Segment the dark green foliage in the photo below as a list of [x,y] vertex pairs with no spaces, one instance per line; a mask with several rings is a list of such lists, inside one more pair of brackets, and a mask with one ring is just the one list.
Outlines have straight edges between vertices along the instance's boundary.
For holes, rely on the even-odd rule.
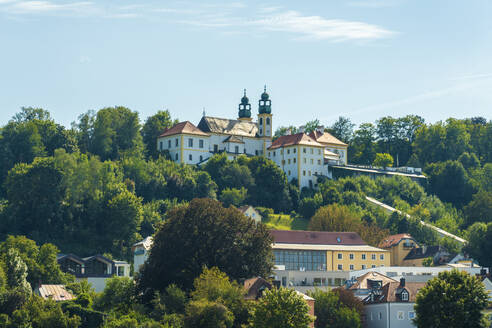
[[329,133],[330,133],[337,138],[343,142],[348,143],[349,143],[352,138],[355,125],[351,122],[349,118],[341,116],[340,116],[336,122],[327,129]]
[[229,207],[231,205],[238,207],[244,204],[246,199],[247,193],[247,191],[244,187],[240,189],[233,188],[231,189],[227,188],[221,191],[220,200],[222,202],[225,207]]
[[467,231],[468,239],[469,243],[465,246],[464,250],[474,259],[478,261],[481,265],[487,267],[492,268],[492,252],[490,251],[492,248],[492,222],[486,224],[481,222],[477,222],[470,226]]
[[302,297],[293,290],[284,288],[265,290],[262,297],[254,306],[252,315],[250,319],[250,326],[254,328],[308,328],[313,319],[308,313],[309,307]]
[[433,327],[438,328],[443,327],[450,328],[473,327],[485,327],[482,312],[488,305],[488,297],[484,287],[479,279],[463,271],[454,270],[439,273],[439,276],[429,281],[425,287],[418,293],[415,307],[416,315],[415,323],[417,327],[422,328]]
[[233,207],[225,208],[218,202],[211,199],[194,199],[186,206],[175,208],[169,214],[167,219],[155,234],[153,246],[150,256],[143,268],[138,283],[139,291],[148,294],[154,290],[162,291],[172,283],[189,290],[192,286],[194,280],[202,271],[203,266],[211,267],[216,266],[230,276],[233,280],[248,278],[254,276],[266,276],[270,271],[272,265],[271,252],[271,238],[264,224],[256,224]]
[[482,222],[487,223],[492,222],[492,192],[480,191],[474,195],[471,202],[464,208],[464,212],[466,216],[466,224],[469,225],[473,224],[475,222]]
[[340,295],[335,291],[324,291],[317,289],[314,291],[307,294],[316,300],[315,303],[314,313],[316,318],[315,323],[316,328],[361,328],[361,318],[358,309],[362,309],[362,302],[354,297],[352,293],[350,303],[348,300],[349,295],[342,291],[345,299],[344,299],[348,304],[344,304],[341,300]]
[[170,112],[167,110],[160,110],[155,114],[147,118],[145,123],[142,128],[141,132],[148,156],[155,159],[159,156],[159,152],[157,148],[157,137],[161,134],[167,129],[171,127],[179,121],[177,120],[172,120]]
[[61,305],[63,310],[67,315],[71,316],[75,316],[79,317],[81,322],[80,324],[80,328],[90,328],[99,327],[103,324],[105,316],[103,312],[98,311],[94,310],[89,307],[83,306],[74,302],[63,302]]
[[132,306],[135,301],[135,284],[133,280],[127,277],[118,277],[114,276],[116,277],[109,278],[106,282],[105,288],[95,304],[95,308],[100,310],[107,311],[111,310],[116,311],[123,313],[127,313]]
[[189,302],[186,309],[185,324],[185,328],[233,328],[234,316],[228,308],[220,303],[208,301],[204,299],[194,300]]
[[431,192],[435,193],[439,198],[445,202],[449,202],[460,208],[469,202],[473,193],[476,191],[466,171],[461,163],[457,161],[448,161],[441,163],[435,163],[425,167],[429,177],[429,184]]
[[323,204],[323,199],[321,195],[322,194],[316,193],[312,198],[308,197],[301,200],[299,206],[299,214],[301,214],[304,218],[309,219],[313,216],[320,206],[321,207]]

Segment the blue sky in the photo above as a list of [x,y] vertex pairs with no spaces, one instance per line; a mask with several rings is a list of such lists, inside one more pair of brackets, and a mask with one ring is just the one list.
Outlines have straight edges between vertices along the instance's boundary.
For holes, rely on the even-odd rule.
[[245,87],[256,114],[258,99],[265,83],[271,96],[275,125],[301,124],[316,117],[325,125],[331,124],[342,114],[356,123],[369,122],[386,115],[398,116],[417,114],[432,122],[450,117],[482,116],[492,120],[492,1],[486,0],[403,0],[243,1],[239,0],[165,1],[136,0],[112,1],[50,1],[0,0],[0,123],[4,125],[21,106],[43,107],[51,112],[56,121],[68,126],[81,113],[106,106],[123,105],[139,112],[142,120],[160,109],[169,109],[174,117],[198,123],[204,107],[207,115],[234,118],[237,114],[237,105]]

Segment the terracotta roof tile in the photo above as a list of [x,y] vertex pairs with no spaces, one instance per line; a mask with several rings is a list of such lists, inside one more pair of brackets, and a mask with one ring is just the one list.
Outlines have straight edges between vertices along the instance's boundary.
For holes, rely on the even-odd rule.
[[274,240],[274,243],[303,244],[328,245],[367,245],[356,232],[335,232],[313,231],[299,231],[277,230],[269,230]]
[[341,141],[329,133],[327,132],[322,133],[317,131],[314,131],[309,134],[309,136],[318,142],[322,144],[333,144],[343,146],[347,146],[347,144]]
[[389,236],[387,237],[382,241],[380,243],[378,247],[381,248],[389,248],[399,243],[402,239],[406,239],[407,238],[413,239],[414,238],[410,235],[405,233],[401,233],[403,234],[398,234]]
[[268,149],[273,149],[295,145],[305,145],[310,146],[323,147],[323,145],[319,143],[315,140],[306,134],[304,133],[296,133],[298,134],[282,136],[275,140]]
[[188,134],[204,136],[209,136],[198,128],[190,122],[189,121],[186,121],[178,123],[164,132],[158,137],[164,137],[179,134]]

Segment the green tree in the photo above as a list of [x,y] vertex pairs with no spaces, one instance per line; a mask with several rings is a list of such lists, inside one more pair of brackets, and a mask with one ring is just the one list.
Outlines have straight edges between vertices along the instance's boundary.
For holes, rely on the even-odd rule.
[[354,132],[354,130],[355,124],[352,123],[350,119],[346,117],[340,116],[335,123],[328,128],[328,132],[330,133],[340,140],[346,143],[349,143],[351,139]]
[[[361,307],[361,300],[352,300],[352,307],[342,303],[338,293],[334,291],[324,291],[317,289],[315,291],[308,293],[309,296],[315,299],[315,304],[314,313],[316,318],[315,323],[316,328],[361,328],[361,320],[359,312],[355,306]],[[352,298],[356,298],[353,295],[352,293]]]
[[317,119],[313,119],[315,120],[308,121],[304,126],[304,133],[309,134],[314,131],[320,126],[320,121]]
[[28,274],[28,270],[27,266],[20,256],[17,250],[13,249],[8,249],[5,260],[7,283],[9,287],[14,288],[20,288],[31,291],[31,286],[27,279]]
[[299,214],[301,214],[304,218],[309,219],[315,214],[319,207],[321,207],[323,203],[323,198],[320,193],[316,193],[313,197],[307,197],[301,200],[299,204]]
[[307,328],[314,318],[309,315],[309,308],[303,297],[297,294],[294,290],[283,288],[275,289],[264,291],[263,295],[254,306],[253,312],[250,321],[250,326],[256,328]]
[[433,266],[433,264],[434,262],[432,257],[427,257],[429,258],[425,258],[422,262],[422,265],[425,267],[429,267]]
[[234,280],[248,278],[254,276],[266,276],[270,271],[272,265],[271,244],[271,237],[264,224],[258,224],[243,215],[240,211],[233,207],[225,208],[217,201],[210,199],[196,199],[191,201],[189,205],[176,208],[171,211],[166,220],[155,234],[151,253],[141,272],[138,282],[140,291],[146,293],[153,290],[162,291],[169,285],[173,283],[188,290],[191,289],[194,279],[200,275],[203,266],[211,267],[216,266]]
[[478,193],[474,194],[472,200],[464,207],[464,211],[466,218],[466,222],[468,226],[478,221],[487,223],[492,222],[492,192],[480,191]]
[[373,162],[373,165],[378,167],[382,167],[384,168],[393,166],[393,158],[390,154],[386,153],[377,153],[375,158]]
[[234,316],[231,311],[227,309],[227,307],[219,303],[208,301],[204,298],[199,300],[193,300],[189,302],[186,308],[185,325],[186,328],[233,328]]
[[220,196],[220,200],[223,204],[225,207],[229,207],[231,205],[238,207],[244,204],[247,196],[247,190],[243,187],[240,189],[233,188],[231,189],[227,188],[222,191]]
[[157,139],[159,135],[163,133],[166,129],[171,128],[174,124],[178,123],[178,120],[172,120],[170,112],[167,110],[160,110],[155,114],[148,117],[144,124],[141,132],[146,149],[149,156],[153,158],[157,158],[159,154],[157,147]]
[[106,280],[106,285],[95,306],[98,309],[107,311],[111,310],[116,311],[123,313],[127,313],[132,306],[135,301],[135,284],[133,280],[127,277],[113,277]]
[[244,288],[234,281],[231,282],[225,273],[221,272],[218,268],[214,267],[215,268],[208,269],[204,268],[203,272],[194,282],[194,289],[191,293],[192,300],[206,300],[210,302],[215,302],[223,305],[234,315],[234,322],[233,327],[241,328],[247,323],[249,315],[249,304],[244,298],[246,292]]
[[364,164],[368,165],[372,164],[376,155],[376,147],[375,143],[376,139],[376,129],[373,124],[369,123],[365,123],[360,125],[358,129],[354,132],[354,136],[349,146],[349,162],[356,164]]
[[437,328],[444,327],[452,328],[471,327],[485,327],[482,312],[488,305],[488,297],[484,287],[479,279],[463,271],[454,270],[441,272],[437,277],[429,281],[424,288],[420,290],[417,296],[415,308],[416,314],[416,318],[414,321],[417,327],[433,327]]
[[473,258],[479,262],[483,266],[487,267],[492,268],[492,254],[490,250],[492,246],[492,221],[487,224],[480,222],[476,222],[467,229],[468,240],[468,244],[463,249]]
[[104,160],[111,159],[117,159],[122,154],[127,151],[135,151],[139,152],[143,150],[143,146],[142,137],[140,133],[140,124],[137,112],[133,112],[129,109],[124,107],[119,106],[117,107],[110,107],[104,108],[98,111],[94,120],[93,137],[91,152],[99,156]]

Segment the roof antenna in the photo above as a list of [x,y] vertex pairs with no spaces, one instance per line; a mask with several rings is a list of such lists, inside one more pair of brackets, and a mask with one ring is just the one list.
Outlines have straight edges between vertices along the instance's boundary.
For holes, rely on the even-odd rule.
[[244,89],[244,96],[246,96],[246,89]]

